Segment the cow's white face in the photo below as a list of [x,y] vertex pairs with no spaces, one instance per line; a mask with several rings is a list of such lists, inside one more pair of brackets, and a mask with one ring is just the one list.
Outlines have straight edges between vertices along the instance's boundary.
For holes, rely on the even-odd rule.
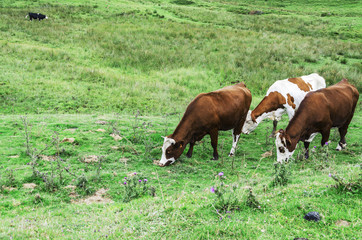
[[277,155],[277,162],[281,163],[288,162],[289,159],[293,154],[295,150],[291,151],[289,151],[288,146],[292,145],[291,144],[290,141],[287,140],[285,134],[283,130],[279,130],[276,135],[275,143],[276,147]]
[[162,156],[160,162],[160,166],[167,166],[175,162],[175,161],[182,153],[185,148],[185,145],[183,141],[176,142],[174,139],[168,137],[164,137],[164,143],[162,149]]
[[258,125],[258,123],[253,121],[252,117],[251,116],[251,110],[249,110],[244,124],[242,130],[242,131],[244,134],[248,134],[255,130]]

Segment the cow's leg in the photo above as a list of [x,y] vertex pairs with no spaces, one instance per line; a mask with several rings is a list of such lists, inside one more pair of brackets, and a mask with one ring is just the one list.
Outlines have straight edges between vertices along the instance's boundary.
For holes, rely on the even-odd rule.
[[211,142],[211,144],[213,148],[213,156],[212,160],[218,160],[217,143],[218,145],[218,129],[212,129],[209,134],[210,134]]
[[277,126],[278,120],[273,120],[273,129],[271,135],[268,137],[275,137],[275,134]]
[[304,141],[305,153],[305,159],[308,159],[309,157],[309,148],[310,142]]
[[195,144],[195,142],[190,142],[189,146],[190,144],[190,146],[188,151],[186,155],[189,159],[190,158],[192,157],[193,148]]
[[321,131],[322,136],[321,145],[322,147],[325,146],[328,141],[330,133],[330,127],[326,128],[322,133]]
[[340,136],[340,140],[337,146],[336,150],[339,151],[340,151],[345,148],[347,144],[346,143],[345,136],[347,133],[347,131],[348,125],[346,126],[344,126],[338,129],[339,131]]
[[229,154],[230,157],[234,155],[235,153],[236,147],[240,136],[241,130],[239,129],[234,128],[233,131],[233,142],[232,147]]

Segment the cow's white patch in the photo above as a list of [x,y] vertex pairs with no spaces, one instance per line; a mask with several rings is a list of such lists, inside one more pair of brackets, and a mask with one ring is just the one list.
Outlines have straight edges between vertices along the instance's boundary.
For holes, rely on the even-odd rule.
[[45,18],[46,19],[48,19],[47,15]]
[[337,151],[340,151],[344,149],[347,145],[346,143],[344,144],[339,142],[336,148]]
[[[258,125],[261,122],[265,119],[268,118],[272,120],[280,121],[281,117],[285,112],[288,114],[289,120],[293,117],[300,104],[308,92],[303,91],[295,84],[291,82],[286,79],[282,80],[279,80],[273,83],[267,91],[266,96],[268,96],[271,92],[275,92],[279,93],[287,100],[288,98],[288,94],[294,99],[295,109],[290,106],[287,101],[282,107],[270,112],[266,112],[261,115],[255,119],[256,123],[252,121],[251,116],[251,111],[249,111],[244,125],[242,131],[244,134],[248,134],[254,130]],[[310,91],[314,91],[326,87],[324,78],[315,73],[308,75],[299,77],[302,79],[312,87]]]
[[309,138],[310,139],[305,140],[305,142],[312,142],[312,141],[314,138],[318,133],[312,133]]
[[240,135],[240,134],[235,136],[233,133],[233,144],[229,154],[229,156],[233,156],[235,153],[236,148]]
[[280,133],[278,132],[276,135],[275,146],[276,144],[277,158],[277,162],[281,163],[288,162],[289,158],[293,155],[294,151],[294,149],[291,153],[286,146],[286,142],[285,138],[281,139],[280,137]]
[[175,160],[176,159],[172,158],[167,159],[166,156],[166,152],[167,148],[171,146],[171,145],[176,143],[174,139],[166,137],[164,137],[164,141],[162,149],[162,154],[160,162],[160,165],[164,165],[168,162],[171,161],[171,164],[175,162]]

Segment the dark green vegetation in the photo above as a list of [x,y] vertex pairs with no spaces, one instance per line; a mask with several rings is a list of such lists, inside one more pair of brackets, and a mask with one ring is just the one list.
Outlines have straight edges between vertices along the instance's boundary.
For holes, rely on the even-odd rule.
[[[261,100],[266,90],[275,80],[318,72],[331,85],[346,77],[361,91],[361,64],[362,6],[360,1],[296,0],[283,1],[189,0],[117,1],[113,0],[31,1],[2,0],[0,5],[0,114],[0,219],[0,238],[27,239],[78,239],[112,238],[175,239],[293,239],[297,237],[312,239],[361,239],[361,126],[362,118],[360,101],[347,135],[347,150],[335,152],[338,136],[333,129],[330,147],[321,150],[318,137],[310,144],[318,146],[308,161],[302,160],[301,145],[294,155],[296,160],[284,168],[274,167],[275,158],[274,140],[266,137],[271,133],[271,122],[265,121],[250,135],[241,137],[235,158],[227,157],[232,141],[230,132],[222,132],[219,141],[220,161],[211,161],[212,150],[208,136],[195,146],[194,155],[190,160],[183,155],[172,167],[160,168],[152,163],[161,157],[162,136],[170,134],[176,126],[190,100],[199,93],[213,90],[243,80],[253,93],[253,108]],[[49,20],[31,22],[24,18],[29,11],[48,14]],[[311,211],[318,211],[323,219],[318,223],[305,221],[302,216]],[[218,187],[220,183],[218,174],[224,171],[222,197],[210,192],[211,187]],[[85,204],[98,199],[106,204]],[[262,15],[250,15],[250,11],[263,11]],[[74,142],[63,142],[63,138],[74,138]],[[37,184],[33,190],[23,184]],[[279,127],[287,126],[286,116]],[[119,135],[121,139],[115,140],[109,134]],[[272,150],[273,156],[261,155]],[[136,176],[142,180],[138,187]],[[341,220],[349,226],[340,226]]]

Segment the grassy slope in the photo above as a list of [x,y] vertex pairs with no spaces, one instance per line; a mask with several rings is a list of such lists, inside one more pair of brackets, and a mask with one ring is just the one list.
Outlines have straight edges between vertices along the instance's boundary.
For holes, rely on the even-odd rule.
[[[168,134],[174,129],[190,99],[200,92],[210,91],[240,80],[245,81],[253,93],[253,108],[260,101],[264,92],[274,80],[316,72],[324,76],[330,85],[344,77],[349,78],[361,91],[361,4],[357,1],[337,1],[333,4],[326,0],[314,1],[196,1],[186,6],[187,1],[13,1],[4,0],[0,4],[0,112],[6,115],[0,117],[0,182],[8,181],[9,168],[14,171],[16,191],[5,190],[0,195],[0,238],[104,238],[137,237],[146,239],[187,238],[292,239],[297,236],[312,239],[359,239],[361,224],[361,196],[338,192],[328,186],[335,182],[328,177],[329,173],[339,174],[347,179],[357,179],[361,162],[361,105],[359,104],[347,136],[348,150],[338,153],[331,149],[331,162],[322,169],[316,169],[318,161],[298,162],[292,165],[292,182],[286,187],[270,187],[275,157],[262,158],[261,154],[274,148],[273,142],[265,137],[270,132],[271,122],[265,122],[251,135],[242,137],[232,169],[232,160],[226,156],[231,146],[230,132],[222,132],[219,141],[220,162],[209,161],[211,149],[208,136],[196,147],[193,158],[187,159],[183,156],[174,166],[160,169],[151,162],[160,158],[161,136]],[[29,114],[33,147],[40,149],[51,142],[55,130],[60,138],[75,137],[76,144],[60,143],[61,156],[75,174],[87,176],[92,192],[102,187],[109,188],[107,195],[116,202],[108,205],[88,205],[70,204],[69,190],[62,188],[68,184],[75,184],[78,179],[66,174],[64,183],[53,193],[46,192],[42,181],[31,177],[30,159],[25,153],[23,127],[18,114]],[[244,202],[247,187],[251,186],[262,206],[261,211],[244,207],[241,211],[223,215],[223,221],[212,206],[214,197],[209,190],[215,183],[215,174],[224,170],[228,184],[238,183],[241,189],[238,195]],[[123,204],[123,177],[135,171],[143,174],[156,189],[156,197],[145,197]],[[96,164],[86,164],[78,161],[89,155],[105,155],[100,176],[101,181],[96,181]],[[23,19],[27,11],[42,12],[49,15],[49,21],[29,22]],[[324,216],[318,224],[304,221],[301,216],[310,211],[318,211]],[[118,130],[124,139],[116,143],[108,134]],[[39,170],[50,172],[50,162],[40,161]],[[32,190],[22,188],[22,183],[34,182],[40,186]],[[336,221],[342,219],[352,223],[349,227],[335,226]],[[252,10],[261,10],[267,14],[257,16],[245,14]],[[98,119],[113,123],[105,126],[94,124]],[[139,109],[145,115],[136,121],[134,113]],[[57,115],[60,113],[92,113],[83,115]],[[52,147],[44,154],[53,155],[57,152]],[[331,136],[333,148],[339,138]],[[120,158],[128,158],[127,164],[120,162]],[[95,132],[99,128],[104,128],[106,132]],[[105,114],[114,112],[121,112],[121,115]],[[85,194],[77,189],[81,199]],[[36,203],[37,193],[42,198]],[[312,144],[319,145],[317,137]],[[280,126],[287,126],[285,120]],[[110,149],[118,145],[118,150]],[[165,113],[177,113],[170,116]]]
[[[64,186],[77,183],[77,178],[63,173],[65,181],[55,192],[46,192],[42,180],[31,178],[31,167],[25,164],[31,160],[25,154],[23,127],[18,116],[9,115],[0,118],[4,130],[1,134],[0,148],[6,151],[2,154],[1,181],[7,180],[8,169],[13,169],[16,181],[16,190],[11,191],[5,190],[1,195],[1,237],[30,238],[61,237],[74,238],[104,237],[107,235],[113,238],[139,236],[146,239],[155,238],[211,238],[274,239],[289,239],[295,237],[307,237],[313,239],[358,239],[361,226],[361,196],[338,192],[329,186],[335,183],[327,174],[337,174],[349,180],[359,178],[361,157],[360,127],[361,115],[355,116],[347,136],[348,150],[341,152],[331,150],[328,164],[321,168],[317,168],[319,161],[297,162],[291,166],[292,174],[291,183],[285,187],[271,187],[274,157],[261,158],[261,154],[274,148],[273,140],[264,137],[270,133],[271,122],[266,122],[250,135],[242,137],[233,163],[227,154],[231,146],[230,132],[222,132],[219,141],[220,161],[210,161],[212,151],[208,136],[195,147],[194,155],[190,160],[183,156],[172,167],[162,168],[152,164],[153,159],[160,159],[160,136],[170,131],[177,123],[180,117],[172,116],[167,118],[153,117],[140,117],[121,115],[28,115],[32,135],[31,142],[33,147],[40,149],[51,142],[53,131],[58,131],[60,139],[71,136],[77,140],[74,144],[60,143],[60,157],[64,159],[63,166],[70,166],[71,171],[79,176],[85,175],[93,192],[102,187],[109,189],[107,196],[116,202],[109,205],[88,205],[70,204],[69,188],[65,190]],[[250,185],[262,206],[262,210],[255,210],[242,206],[242,211],[229,214],[222,213],[223,221],[213,207],[215,196],[208,190],[216,183],[216,174],[221,171],[225,172],[226,184],[239,184],[238,198],[245,202],[247,189]],[[149,185],[156,188],[156,197],[145,197],[126,203],[122,203],[124,177],[136,171],[149,179]],[[85,164],[79,160],[88,155],[106,155],[100,175],[101,182],[96,180],[96,164]],[[302,218],[308,211],[319,211],[323,216],[321,223],[309,223]],[[39,161],[38,169],[44,172],[50,172],[51,166],[49,162]],[[117,143],[108,135],[118,129],[123,139]],[[32,182],[39,185],[33,190],[21,188],[22,183]],[[352,223],[349,227],[336,226],[335,222],[342,219]],[[134,136],[139,137],[141,132],[146,138],[139,142],[133,142]],[[338,139],[335,134],[331,134],[333,150]],[[108,125],[95,124],[99,119],[113,123]],[[43,154],[53,155],[57,152],[53,147]],[[41,195],[41,202],[35,203],[37,194]],[[127,164],[120,162],[121,158],[128,158]],[[78,189],[79,198],[83,198],[84,193]],[[311,144],[318,145],[320,136]],[[96,132],[101,127],[107,132]],[[112,146],[119,146],[118,150],[111,149]],[[280,124],[281,128],[286,125],[285,121]],[[144,122],[148,123],[146,128],[142,128]],[[77,128],[73,134],[70,129]],[[133,133],[136,126],[140,127]]]
[[[273,1],[255,1],[251,2],[229,1],[196,1],[189,5],[181,5],[186,1],[88,1],[86,5],[81,1],[38,1],[30,3],[26,1],[5,1],[0,9],[0,53],[2,63],[0,80],[1,88],[1,113],[51,113],[68,112],[72,113],[107,112],[119,112],[132,113],[136,108],[145,113],[160,114],[167,112],[181,112],[192,98],[199,93],[213,90],[237,81],[245,81],[255,96],[263,94],[271,83],[278,79],[318,72],[332,85],[344,77],[350,79],[361,91],[361,37],[360,4],[350,1],[338,7],[334,5],[329,7],[329,1],[320,1],[316,4],[309,3],[304,6],[294,1],[278,4]],[[28,11],[42,12],[49,15],[49,21],[31,22],[23,20]],[[266,13],[257,17],[245,14],[256,9]],[[321,18],[323,12],[332,14]]]

